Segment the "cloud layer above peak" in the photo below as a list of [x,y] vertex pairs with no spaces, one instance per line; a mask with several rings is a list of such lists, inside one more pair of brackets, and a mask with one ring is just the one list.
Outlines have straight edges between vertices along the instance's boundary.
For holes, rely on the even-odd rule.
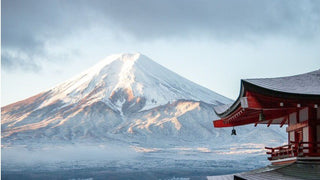
[[25,70],[38,71],[42,61],[50,61],[67,60],[80,49],[76,45],[70,45],[62,50],[57,47],[67,46],[67,40],[74,36],[78,37],[85,44],[89,43],[89,39],[110,36],[119,40],[129,38],[146,42],[151,42],[159,40],[197,38],[212,39],[218,41],[243,41],[257,37],[283,37],[296,39],[301,42],[320,35],[320,1],[285,1],[267,0],[259,1],[247,0],[243,1],[231,0],[222,1],[202,0],[188,0],[184,1],[174,0],[151,1],[141,0],[133,1],[129,0],[115,1],[106,0],[78,1],[74,0],[66,1],[32,0],[27,1],[21,0],[2,0],[2,65],[5,70],[21,69]]

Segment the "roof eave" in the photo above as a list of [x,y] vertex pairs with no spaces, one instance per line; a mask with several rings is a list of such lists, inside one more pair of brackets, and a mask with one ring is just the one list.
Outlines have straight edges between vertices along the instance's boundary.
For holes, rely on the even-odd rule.
[[252,83],[245,80],[240,80],[242,81],[242,85],[244,86],[246,91],[251,91],[258,92],[262,94],[269,95],[273,97],[284,98],[293,99],[291,98],[298,99],[311,99],[320,100],[320,94],[302,94],[285,92],[272,89],[265,88]]
[[245,97],[247,91],[252,91],[261,93],[267,95],[269,95],[273,97],[284,98],[293,99],[291,98],[298,99],[319,100],[320,103],[320,95],[316,94],[301,94],[291,93],[279,91],[274,90],[259,86],[242,79],[241,82],[240,94],[236,100],[228,109],[221,113],[222,112],[219,113],[215,111],[217,115],[221,118],[225,118],[241,106],[241,101],[239,100],[243,97]]
[[230,114],[239,107],[241,103],[240,102],[241,96],[242,98],[245,94],[244,82],[242,79],[241,81],[240,93],[239,95],[235,102],[225,111],[221,113],[216,112],[216,111],[214,108],[215,113],[221,118],[223,118],[229,115]]

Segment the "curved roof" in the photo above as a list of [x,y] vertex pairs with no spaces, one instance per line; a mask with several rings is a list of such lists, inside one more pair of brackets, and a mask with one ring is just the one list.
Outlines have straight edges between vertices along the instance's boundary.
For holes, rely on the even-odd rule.
[[247,79],[241,80],[241,87],[239,96],[235,102],[231,105],[218,106],[214,108],[217,115],[221,117],[226,117],[240,106],[240,99],[245,96],[245,92],[249,90],[259,92],[263,94],[267,94],[271,96],[276,96],[286,98],[313,98],[320,99],[320,69],[318,70],[303,74],[291,76],[274,78],[267,78]]
[[222,105],[214,106],[214,111],[215,109],[216,114],[220,114],[224,112],[233,105],[231,104],[224,104],[226,105]]
[[271,78],[249,79],[242,80],[255,85],[261,87],[271,90],[287,93],[299,94],[310,95],[320,95],[320,69],[315,71],[303,74],[292,76],[285,77]]

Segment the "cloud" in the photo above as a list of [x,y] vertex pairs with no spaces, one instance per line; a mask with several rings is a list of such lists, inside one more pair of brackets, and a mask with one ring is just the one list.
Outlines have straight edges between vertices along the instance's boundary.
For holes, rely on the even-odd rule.
[[102,13],[104,17],[110,19],[113,24],[117,25],[125,31],[130,33],[139,38],[156,38],[163,37],[192,35],[196,36],[202,33],[223,39],[236,38],[241,38],[252,35],[281,35],[302,36],[319,34],[320,21],[319,11],[320,1],[282,1],[268,0],[260,1],[246,0],[242,1],[230,0],[223,1],[201,0],[187,0],[182,2],[177,0],[148,1],[140,0],[137,1],[123,0],[121,1],[95,1],[89,5]]
[[25,71],[29,71],[38,72],[40,69],[39,65],[30,57],[28,55],[22,54],[16,54],[16,51],[11,52],[5,51],[1,53],[1,62],[2,66],[6,68],[6,70],[13,70],[20,69]]
[[[261,1],[247,0],[242,1],[232,0],[219,1],[207,0],[163,0],[159,1],[137,0],[124,0],[116,1],[106,0],[78,1],[72,0],[66,1],[32,0],[27,1],[21,0],[2,0],[2,65],[5,70],[19,68],[25,70],[31,70],[35,71],[40,68],[39,61],[54,61],[61,58],[51,58],[47,50],[60,46],[64,46],[63,42],[71,36],[91,36],[91,28],[98,28],[100,34],[94,37],[104,37],[106,32],[113,32],[125,36],[129,35],[138,40],[149,42],[154,40],[175,38],[182,39],[203,37],[220,41],[241,41],[247,38],[277,36],[292,38],[304,41],[320,35],[320,1],[287,1],[265,0]],[[60,42],[53,45],[52,41]]]
[[83,161],[106,161],[125,160],[134,159],[140,155],[134,151],[129,147],[110,144],[102,144],[90,145],[76,144],[74,145],[67,145],[61,146],[43,145],[45,146],[35,148],[31,147],[18,147],[20,146],[5,148],[2,149],[2,161],[6,163],[6,165],[34,165],[45,162],[46,164],[55,163],[60,163],[62,162],[67,163]]
[[[90,22],[81,16],[81,8],[77,7],[72,7],[73,3],[69,1],[64,4],[62,1],[36,0],[25,1],[21,0],[2,0],[2,27],[1,36],[2,52],[1,56],[2,62],[2,68],[5,70],[14,70],[18,69],[35,72],[41,70],[41,61],[55,61],[59,59],[64,59],[49,51],[64,44],[55,44],[56,47],[49,47],[55,42],[60,41],[91,24]],[[61,52],[60,56],[64,57],[69,52]]]

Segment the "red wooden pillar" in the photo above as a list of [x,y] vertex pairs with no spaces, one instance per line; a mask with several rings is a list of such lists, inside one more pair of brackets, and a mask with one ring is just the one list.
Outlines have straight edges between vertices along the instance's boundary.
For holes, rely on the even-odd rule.
[[313,107],[309,107],[308,117],[309,137],[309,142],[311,142],[311,144],[309,144],[310,148],[310,150],[309,148],[310,153],[316,153],[316,149],[314,149],[318,146],[316,145],[317,137],[316,131],[317,123],[317,109]]

